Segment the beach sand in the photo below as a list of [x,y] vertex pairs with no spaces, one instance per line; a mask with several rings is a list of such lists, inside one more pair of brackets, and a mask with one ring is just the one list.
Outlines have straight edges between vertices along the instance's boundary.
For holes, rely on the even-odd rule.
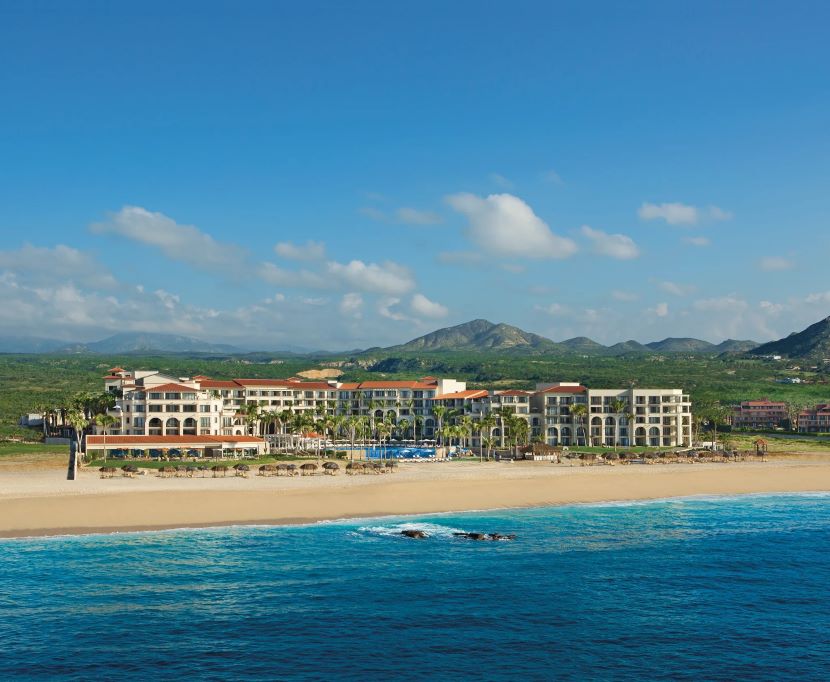
[[698,495],[727,495],[755,493],[830,491],[830,457],[800,457],[761,462],[570,467],[545,463],[448,463],[404,464],[394,473],[355,476],[259,477],[251,474],[250,478],[160,478],[152,473],[134,478],[100,479],[97,471],[83,471],[78,482],[65,481],[65,469],[26,468],[0,471],[0,537],[11,537],[248,524],[293,524],[335,519],[615,501],[624,501]]

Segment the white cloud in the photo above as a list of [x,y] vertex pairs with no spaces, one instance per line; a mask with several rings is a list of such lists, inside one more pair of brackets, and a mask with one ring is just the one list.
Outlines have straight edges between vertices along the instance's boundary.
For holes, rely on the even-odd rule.
[[663,203],[658,205],[650,203],[643,203],[638,211],[639,217],[644,220],[650,220],[661,219],[672,225],[679,224],[696,224],[699,218],[698,211],[696,207],[679,203]]
[[24,274],[28,280],[42,283],[69,280],[85,286],[100,288],[114,288],[117,282],[107,267],[97,262],[92,255],[65,245],[58,245],[52,248],[39,247],[27,244],[16,250],[0,251],[0,270]]
[[326,289],[331,288],[332,284],[319,274],[307,270],[293,271],[284,269],[270,262],[262,262],[257,271],[260,278],[270,284],[296,288]]
[[225,268],[241,268],[245,259],[245,250],[234,244],[218,242],[211,236],[190,225],[180,225],[174,220],[159,212],[152,212],[138,206],[124,206],[120,211],[110,214],[107,221],[91,225],[89,229],[98,234],[115,234],[140,243],[157,248],[169,259],[186,263],[197,268],[210,270],[218,266]]
[[822,303],[830,304],[830,291],[825,292],[821,292],[809,294],[805,299],[805,302],[809,304]]
[[696,287],[693,285],[686,285],[680,284],[670,281],[663,281],[658,283],[658,286],[661,290],[667,293],[677,296],[685,296],[695,291]]
[[339,305],[339,312],[345,316],[359,319],[362,317],[362,313],[364,302],[362,296],[356,292],[345,293]]
[[275,245],[274,250],[278,256],[291,260],[299,260],[303,261],[312,260],[318,260],[325,257],[325,246],[323,242],[317,242],[309,240],[304,244],[294,244],[290,242],[280,242]]
[[442,222],[441,216],[436,213],[428,211],[423,211],[408,207],[401,207],[395,213],[397,222],[412,225],[434,225]]
[[618,301],[629,302],[637,300],[639,298],[637,294],[631,292],[620,290],[615,290],[610,293],[612,298]]
[[747,302],[733,294],[725,296],[698,300],[693,303],[694,310],[708,312],[721,312],[736,313],[745,311],[748,307]]
[[669,313],[669,307],[667,302],[661,302],[656,304],[654,308],[650,308],[645,312],[652,314],[657,317],[662,318],[666,317]]
[[388,261],[382,264],[368,263],[358,260],[353,260],[346,264],[330,261],[327,265],[327,274],[350,289],[390,295],[398,295],[407,293],[415,288],[415,282],[409,269],[394,262]]
[[467,232],[468,237],[483,250],[502,257],[551,258],[561,259],[572,256],[578,249],[572,240],[555,235],[544,221],[535,215],[531,207],[519,198],[509,194],[497,194],[482,198],[472,194],[462,193],[446,197],[447,203],[455,210],[465,215],[470,223]]
[[730,220],[735,216],[732,212],[725,210],[711,204],[708,208],[708,216],[711,220],[718,221],[725,221]]
[[447,307],[431,300],[419,293],[413,295],[411,302],[411,310],[417,315],[430,318],[442,318],[447,316],[449,312]]
[[581,229],[582,234],[592,242],[594,252],[617,259],[624,260],[637,258],[640,254],[639,248],[631,238],[622,234],[609,234],[600,230],[594,229],[587,225],[583,225]]
[[770,315],[775,316],[779,315],[785,308],[783,304],[776,303],[768,301],[761,301],[759,304],[759,308],[766,313]]
[[728,220],[733,217],[733,213],[715,206],[711,205],[703,209],[698,207],[677,202],[672,202],[657,204],[644,202],[638,210],[639,217],[644,220],[652,220],[661,219],[672,225],[694,225],[703,220],[720,221]]
[[398,311],[391,309],[400,303],[400,298],[394,297],[384,297],[377,302],[377,312],[382,317],[396,321],[402,321],[410,319]]
[[539,305],[534,306],[535,310],[554,317],[569,315],[571,311],[567,306],[555,302],[545,306]]
[[497,173],[491,173],[489,177],[492,182],[501,188],[508,190],[513,188],[514,186],[513,182],[504,176]]
[[780,271],[792,269],[795,265],[794,261],[783,257],[773,256],[762,258],[759,262],[759,267],[764,271]]
[[696,247],[706,247],[710,245],[711,241],[708,237],[702,236],[695,236],[691,237],[684,237],[683,242]]

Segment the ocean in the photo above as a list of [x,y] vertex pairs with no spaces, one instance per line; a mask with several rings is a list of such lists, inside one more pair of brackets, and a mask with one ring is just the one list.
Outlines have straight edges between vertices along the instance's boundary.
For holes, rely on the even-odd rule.
[[[830,680],[830,494],[701,498],[337,522],[297,527],[242,527],[0,541],[0,680],[202,679],[207,680],[448,680],[466,678],[490,680]],[[514,541],[474,541],[453,536],[460,531],[516,533]],[[402,538],[401,529],[426,529],[429,539]]]

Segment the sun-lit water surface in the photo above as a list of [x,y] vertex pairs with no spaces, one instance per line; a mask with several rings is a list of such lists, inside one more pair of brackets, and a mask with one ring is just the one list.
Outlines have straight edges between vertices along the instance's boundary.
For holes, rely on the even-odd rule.
[[[0,679],[63,679],[192,678],[219,680],[284,679],[484,679],[733,680],[830,679],[830,495],[782,495],[680,500],[354,521],[288,528],[246,527],[0,541]],[[459,530],[516,533],[514,542],[474,542],[451,535]],[[426,528],[431,538],[415,541],[399,536],[401,528]]]

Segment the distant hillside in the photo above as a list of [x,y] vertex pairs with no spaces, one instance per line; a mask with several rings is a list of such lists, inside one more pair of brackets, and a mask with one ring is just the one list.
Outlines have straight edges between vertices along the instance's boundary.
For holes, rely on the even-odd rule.
[[571,352],[581,354],[603,354],[608,350],[607,347],[585,336],[572,338],[561,342],[558,344]]
[[562,354],[564,350],[561,346],[546,338],[503,323],[497,324],[482,319],[479,319],[448,328],[440,329],[412,340],[404,344],[383,349],[388,352],[463,351],[500,351],[534,353],[551,353]]
[[692,338],[674,338],[670,337],[659,341],[647,343],[644,345],[653,351],[664,353],[688,353],[715,352],[715,344],[703,340]]
[[637,353],[648,353],[652,350],[645,345],[633,340],[627,340],[629,341],[619,342],[606,348],[605,354],[613,356]]
[[117,334],[96,342],[74,345],[66,348],[67,352],[77,353],[82,352],[109,354],[154,353],[238,353],[245,352],[233,346],[222,344],[214,344],[190,337],[166,334],[146,333],[133,333],[128,332]]
[[807,359],[830,358],[830,316],[797,333],[793,333],[782,339],[760,345],[750,351],[751,355],[781,355],[790,358]]
[[0,339],[0,353],[48,353],[58,351],[66,346],[67,342],[54,339],[25,336],[2,336]]
[[751,350],[761,345],[757,342],[749,340],[741,340],[727,339],[714,347],[714,350],[719,353],[743,353]]

